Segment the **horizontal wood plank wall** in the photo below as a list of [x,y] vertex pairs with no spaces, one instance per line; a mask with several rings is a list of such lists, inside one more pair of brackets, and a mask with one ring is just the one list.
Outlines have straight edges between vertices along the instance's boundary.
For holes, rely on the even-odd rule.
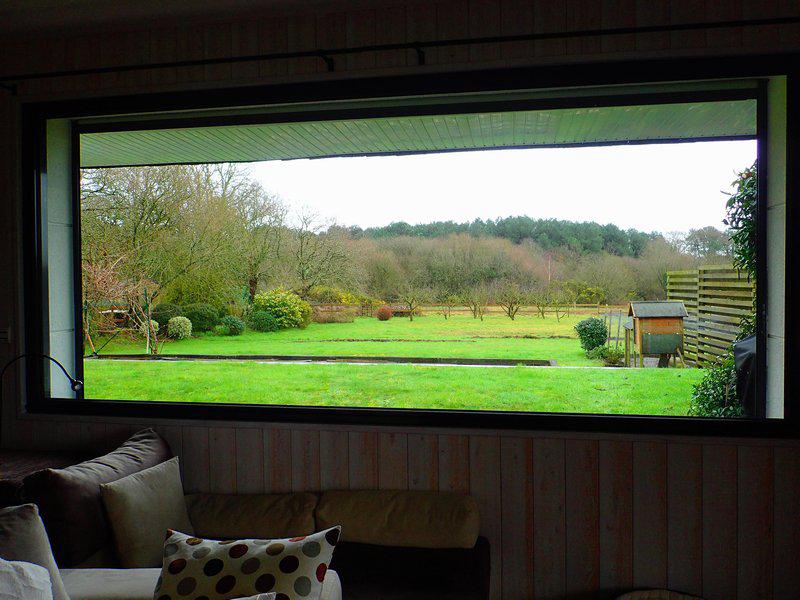
[[[656,438],[650,437],[457,431],[232,423],[218,424],[188,420],[155,424],[181,459],[186,490],[248,493],[330,489],[391,489],[450,490],[473,495],[481,508],[482,533],[492,542],[492,598],[604,598],[633,586],[665,586],[711,599],[800,598],[800,502],[800,448],[779,442]],[[347,8],[345,1],[312,13],[301,8],[285,14],[261,14],[211,23],[191,19],[138,30],[134,27],[0,44],[0,73],[53,70],[400,41],[666,23],[798,14],[798,3],[694,0],[628,0],[621,2],[586,0],[455,0],[427,2],[397,1]],[[304,80],[378,73],[403,73],[491,66],[605,60],[643,56],[701,55],[800,48],[800,26],[746,30],[728,29],[446,48],[426,52],[427,66],[420,67],[412,50],[336,57],[334,74],[328,73],[322,60],[312,58],[71,77],[30,82],[21,87],[19,98],[51,98]],[[1,441],[7,446],[104,451],[148,423],[121,419],[39,418],[19,417],[14,382],[7,380]],[[17,212],[19,205],[17,99],[0,92],[0,282],[19,282]],[[19,333],[18,290],[13,284],[0,287],[0,325]],[[0,360],[19,352],[15,339],[0,350]]]

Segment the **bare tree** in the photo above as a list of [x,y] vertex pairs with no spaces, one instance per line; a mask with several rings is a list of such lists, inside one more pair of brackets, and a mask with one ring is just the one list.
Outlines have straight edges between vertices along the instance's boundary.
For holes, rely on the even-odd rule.
[[495,298],[497,302],[503,309],[506,315],[513,321],[526,300],[526,294],[518,284],[514,282],[504,282],[496,289]]
[[344,279],[348,270],[349,258],[343,247],[340,238],[334,233],[329,232],[327,227],[321,223],[315,214],[306,212],[298,216],[298,224],[292,231],[293,242],[291,267],[295,276],[298,294],[302,297],[306,297],[312,288],[319,285],[335,283]]
[[465,292],[463,298],[464,303],[467,305],[474,319],[479,319],[483,321],[486,309],[489,302],[489,294],[487,288],[482,285],[478,285]]
[[399,298],[405,308],[408,312],[409,321],[413,321],[415,313],[419,311],[420,306],[426,301],[429,296],[428,291],[411,283],[409,283],[402,289],[399,295]]
[[447,290],[445,289],[437,291],[435,298],[440,312],[446,320],[451,316],[452,310],[458,303],[458,297]]

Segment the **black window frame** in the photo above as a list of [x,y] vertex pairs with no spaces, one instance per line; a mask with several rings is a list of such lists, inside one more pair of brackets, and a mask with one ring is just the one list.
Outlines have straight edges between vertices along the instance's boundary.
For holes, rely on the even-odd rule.
[[[157,93],[64,101],[22,103],[22,140],[25,351],[45,351],[46,263],[41,216],[45,199],[41,181],[46,178],[45,129],[47,119],[75,119],[105,115],[263,105],[482,92],[734,79],[761,79],[773,76],[787,76],[787,91],[785,348],[784,353],[784,419],[724,419],[660,416],[342,407],[212,404],[122,400],[85,400],[81,391],[75,399],[50,398],[46,393],[48,372],[39,361],[26,361],[26,410],[31,413],[154,418],[408,426],[701,435],[800,437],[800,403],[796,396],[798,376],[792,369],[797,352],[798,319],[786,308],[797,305],[798,286],[792,277],[792,266],[796,265],[800,243],[788,233],[790,223],[795,223],[798,168],[796,105],[799,99],[798,54],[745,57],[663,60],[521,68],[353,79],[179,92]],[[749,97],[757,99],[757,141],[759,161],[759,197],[766,199],[758,204],[758,355],[759,405],[764,406],[766,395],[766,212],[767,208],[766,85],[762,82]],[[73,242],[76,376],[82,380],[83,335],[81,329],[81,265],[79,179],[79,135],[84,132],[142,127],[123,120],[115,124],[72,126]],[[740,90],[651,94],[652,102],[697,100],[702,95],[708,100],[743,96]],[[408,108],[347,109],[353,118],[396,115]],[[576,99],[573,105],[617,105],[624,101],[624,95]],[[553,100],[526,101],[525,108],[552,107]],[[299,118],[320,118],[320,113],[307,113]],[[519,109],[519,103],[508,102],[506,109]],[[441,104],[432,110],[443,113]],[[503,102],[493,102],[496,111]],[[641,95],[630,100],[641,103]],[[240,121],[251,117],[231,117]]]

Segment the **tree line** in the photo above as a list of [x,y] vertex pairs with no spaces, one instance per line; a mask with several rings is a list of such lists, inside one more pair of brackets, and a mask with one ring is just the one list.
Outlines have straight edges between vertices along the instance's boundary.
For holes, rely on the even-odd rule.
[[352,294],[390,302],[430,302],[467,304],[476,312],[482,303],[506,304],[512,313],[518,297],[531,304],[563,301],[616,303],[635,298],[652,299],[665,297],[666,271],[728,256],[730,243],[725,233],[712,227],[667,236],[590,222],[580,223],[522,216],[458,223],[452,221],[415,225],[396,223],[384,227],[363,229],[330,223],[311,213],[291,211],[284,201],[251,178],[245,167],[231,164],[212,165],[181,165],[84,170],[81,175],[81,196],[84,305],[90,314],[123,300],[134,308],[165,302],[180,304],[208,302],[236,314],[260,291],[281,287],[309,299],[322,287],[335,287]]

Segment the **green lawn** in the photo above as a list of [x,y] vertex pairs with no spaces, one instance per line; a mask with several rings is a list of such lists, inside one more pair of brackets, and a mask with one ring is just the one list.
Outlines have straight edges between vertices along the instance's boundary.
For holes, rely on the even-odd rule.
[[[556,360],[558,365],[569,366],[599,365],[600,361],[587,360],[576,338],[573,326],[586,315],[565,317],[559,323],[552,315],[544,319],[525,315],[513,321],[502,315],[489,315],[482,321],[460,313],[446,320],[440,315],[431,314],[413,320],[394,318],[385,323],[369,317],[359,317],[352,323],[311,324],[306,330],[293,329],[270,333],[247,332],[238,337],[222,337],[209,334],[201,334],[189,340],[165,342],[161,352],[167,354],[284,355],[402,356],[460,358],[538,359]],[[128,340],[118,337],[102,350],[102,354],[144,353],[144,342]]]
[[[312,324],[306,329],[264,333],[251,332],[235,337],[202,334],[185,341],[167,341],[161,350],[163,354],[363,356],[534,359],[556,360],[559,367],[530,368],[522,367],[501,368],[409,365],[405,364],[284,364],[235,361],[85,361],[85,381],[87,398],[338,406],[504,410],[625,414],[686,415],[693,384],[700,380],[700,369],[608,369],[585,357],[574,331],[574,325],[587,315],[574,315],[560,320],[524,315],[513,321],[500,314],[489,315],[482,322],[462,313],[447,319],[433,313],[414,320],[395,318],[385,322],[363,316],[352,323]],[[144,343],[118,337],[105,347],[101,354],[142,354]]]
[[507,368],[421,366],[415,365],[285,364],[234,362],[146,362],[87,360],[85,364],[86,393],[89,398],[300,405],[505,410],[622,414],[686,415],[692,384],[698,382],[702,372],[696,369],[576,369],[515,367]]

